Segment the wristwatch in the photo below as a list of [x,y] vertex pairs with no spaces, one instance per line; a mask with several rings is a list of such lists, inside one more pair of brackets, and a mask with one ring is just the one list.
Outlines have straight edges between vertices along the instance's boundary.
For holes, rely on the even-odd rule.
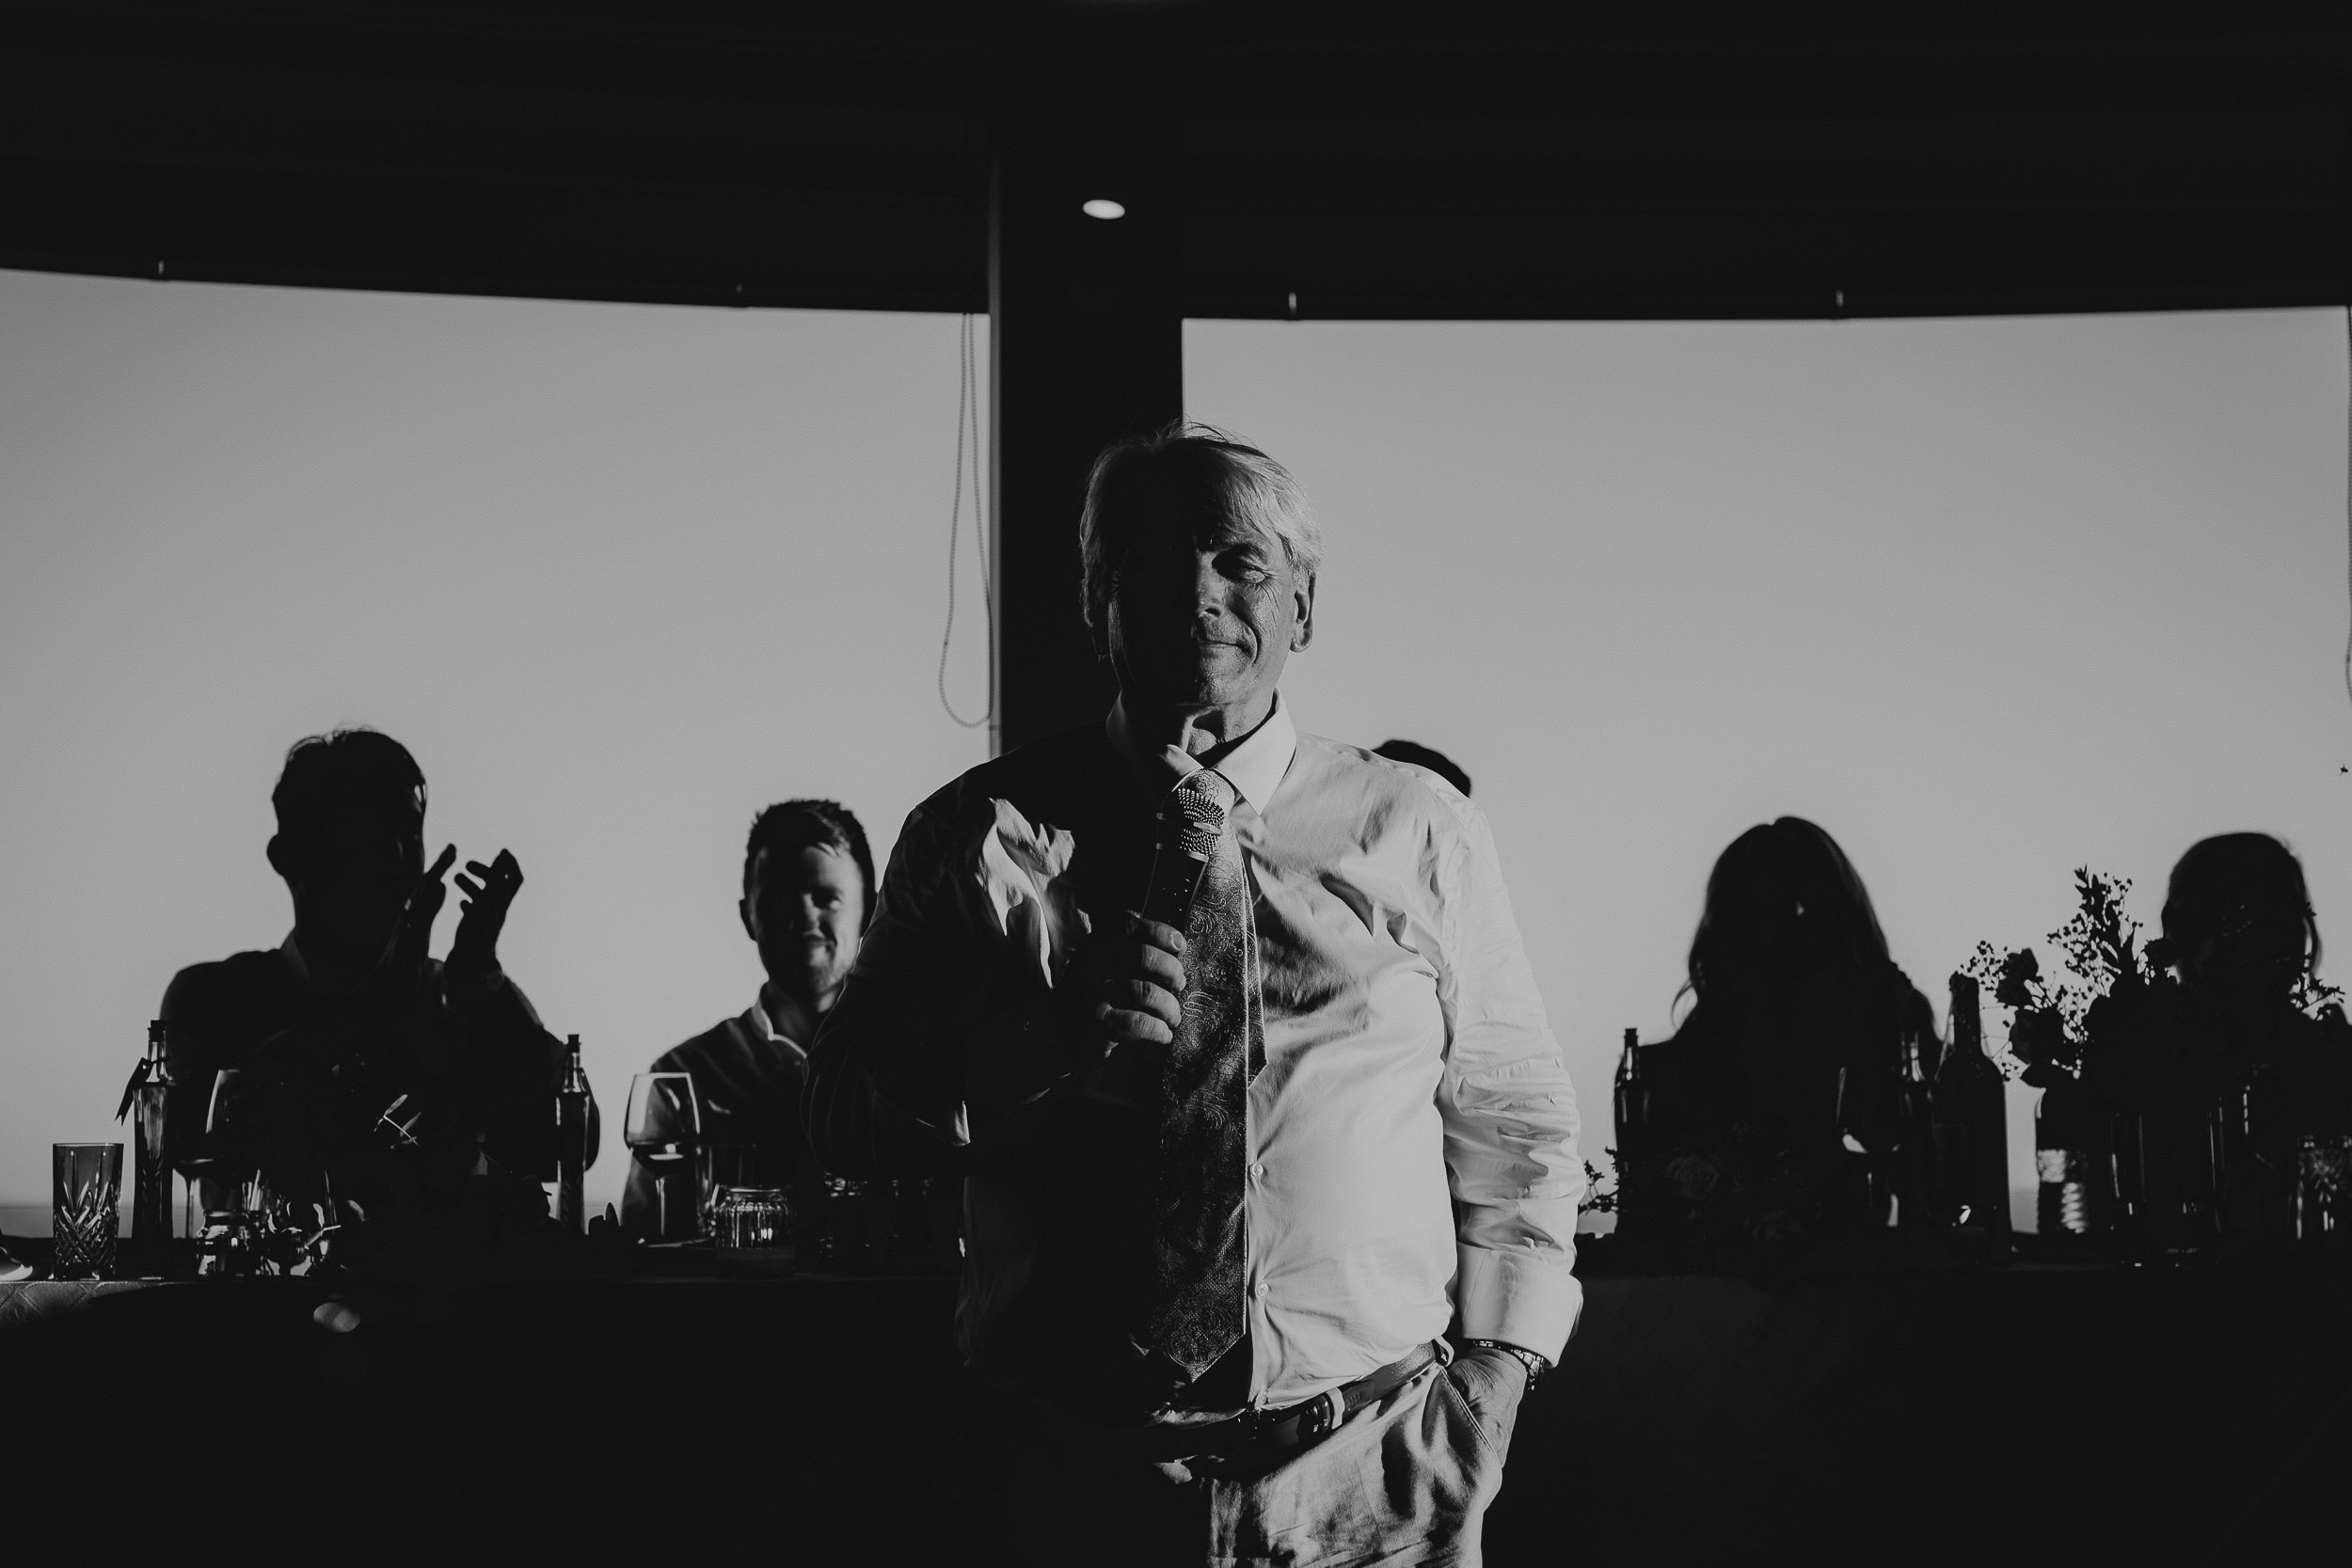
[[1505,1354],[1520,1361],[1527,1370],[1527,1389],[1532,1392],[1544,1373],[1551,1369],[1552,1363],[1534,1352],[1517,1345],[1490,1338],[1468,1338],[1463,1341],[1465,1347]]

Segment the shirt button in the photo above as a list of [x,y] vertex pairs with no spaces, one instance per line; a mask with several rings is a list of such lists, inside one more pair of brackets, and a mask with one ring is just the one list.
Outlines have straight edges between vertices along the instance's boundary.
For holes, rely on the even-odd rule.
[[1268,1284],[1262,1282],[1255,1286],[1255,1294],[1262,1299],[1268,1295],[1270,1289]]
[[1263,1162],[1252,1162],[1248,1166],[1248,1174],[1253,1178],[1262,1179],[1264,1173],[1265,1167]]

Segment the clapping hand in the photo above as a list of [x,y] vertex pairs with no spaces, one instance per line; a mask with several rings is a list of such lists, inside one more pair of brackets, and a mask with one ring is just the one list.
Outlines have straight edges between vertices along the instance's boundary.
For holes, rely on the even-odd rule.
[[[449,959],[449,967],[462,983],[486,983],[498,971],[497,944],[508,913],[524,878],[512,852],[502,848],[489,864],[469,861],[455,880],[465,897],[461,917]],[[453,857],[453,850],[444,852],[443,864]]]
[[413,980],[426,958],[433,926],[444,903],[448,890],[443,879],[454,861],[456,850],[450,845],[419,879],[408,897],[394,942],[388,954],[389,963],[381,973],[397,993]]

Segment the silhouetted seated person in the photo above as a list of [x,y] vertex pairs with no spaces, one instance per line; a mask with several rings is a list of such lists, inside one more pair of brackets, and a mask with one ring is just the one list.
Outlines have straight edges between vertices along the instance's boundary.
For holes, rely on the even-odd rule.
[[[661,1055],[650,1070],[691,1072],[697,1086],[715,1183],[792,1188],[796,1203],[811,1213],[821,1201],[818,1169],[803,1124],[802,1101],[810,1044],[854,963],[871,910],[874,875],[868,841],[854,815],[831,800],[797,800],[768,807],[755,821],[747,844],[739,910],[743,927],[756,946],[766,977],[754,1006]],[[672,1192],[665,1212],[653,1171],[632,1158],[624,1201],[624,1222],[634,1234],[689,1235],[694,1230],[693,1194]]]
[[2209,1127],[2217,1116],[2251,1121],[2253,1161],[2231,1161],[2235,1173],[2217,1196],[2222,1234],[2282,1239],[2292,1231],[2291,1193],[2303,1135],[2339,1136],[2352,1130],[2352,1030],[2340,1005],[2324,1001],[2313,975],[2322,947],[2301,865],[2284,845],[2265,833],[2240,832],[2201,840],[2173,867],[2161,917],[2163,937],[2148,945],[2154,979],[2124,974],[2089,1013],[2083,1080],[2110,1109],[2135,1120],[2145,1148],[2126,1151],[2128,1166],[2147,1161],[2158,1184],[2186,1182],[2171,1196],[2193,1198],[2209,1180]]
[[[545,1224],[543,1180],[553,1175],[555,1041],[498,962],[497,940],[523,877],[513,856],[502,849],[491,863],[470,863],[457,879],[468,900],[446,964],[425,951],[456,850],[447,847],[428,870],[423,861],[424,779],[406,749],[374,730],[348,729],[305,739],[292,749],[272,798],[278,826],[266,852],[294,901],[294,929],[279,946],[190,967],[174,977],[162,1005],[174,1081],[167,1106],[175,1161],[203,1180],[206,1206],[219,1206],[241,1173],[257,1169],[273,1195],[304,1205],[333,1198],[348,1237],[402,1219],[431,1228],[460,1223],[473,1238]],[[222,1128],[204,1132],[218,1072],[238,1069],[217,1110]]]
[[1374,749],[1375,754],[1427,769],[1444,780],[1467,799],[1471,794],[1470,776],[1447,755],[1431,748],[1410,740],[1391,739]]
[[1862,881],[1831,835],[1806,820],[1787,816],[1745,832],[1727,847],[1713,868],[1689,960],[1688,985],[1696,1004],[1672,1039],[1641,1049],[1652,1113],[1642,1158],[1629,1174],[1626,1234],[1680,1249],[1694,1264],[1740,1266],[1794,1257],[1815,1241],[1883,1225],[1849,1133],[1869,1135],[1885,1125],[1904,1031],[1932,1034],[1932,1009],[1893,961]]

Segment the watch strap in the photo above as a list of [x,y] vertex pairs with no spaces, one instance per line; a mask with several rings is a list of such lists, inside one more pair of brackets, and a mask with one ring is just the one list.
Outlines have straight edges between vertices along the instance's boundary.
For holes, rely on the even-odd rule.
[[1532,1392],[1546,1371],[1551,1369],[1552,1363],[1536,1353],[1520,1346],[1491,1338],[1469,1338],[1463,1341],[1467,1347],[1509,1354],[1522,1363],[1528,1372],[1527,1388]]

